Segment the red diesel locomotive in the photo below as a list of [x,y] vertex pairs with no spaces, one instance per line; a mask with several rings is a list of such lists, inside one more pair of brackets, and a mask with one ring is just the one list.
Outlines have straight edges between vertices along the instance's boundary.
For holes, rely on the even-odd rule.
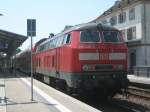
[[40,43],[34,49],[33,58],[34,72],[36,73],[35,77],[61,90],[66,91],[71,93],[76,92],[78,93],[95,91],[104,95],[108,96],[112,96],[122,90],[127,88],[128,84],[127,73],[127,48],[123,40],[121,33],[117,29],[100,24],[92,23],[84,24],[75,26]]
[[92,23],[88,24],[84,24],[75,26],[57,35],[52,38],[48,39],[37,46],[34,53],[34,68],[35,72],[39,78],[43,79],[43,81],[54,86],[55,86],[61,90],[68,90],[72,92],[74,91],[78,92],[85,91],[92,91],[95,89],[102,92],[107,95],[113,95],[118,92],[122,89],[127,87],[128,83],[127,78],[127,48],[123,41],[122,35],[118,30],[111,27],[106,26],[99,24]]

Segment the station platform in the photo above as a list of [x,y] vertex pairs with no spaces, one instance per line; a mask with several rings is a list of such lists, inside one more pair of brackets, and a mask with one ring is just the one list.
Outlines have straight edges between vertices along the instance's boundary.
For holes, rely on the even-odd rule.
[[47,85],[40,82],[36,80],[33,80],[34,84],[33,89],[34,87],[34,92],[33,90],[34,95],[34,99],[32,102],[31,99],[30,78],[23,75],[17,73],[16,75],[8,73],[0,73],[0,112],[102,112],[84,103],[65,94],[52,88]]
[[146,77],[144,77],[133,75],[128,75],[128,79],[129,79],[131,83],[135,83],[142,84],[149,85],[150,88],[150,78]]

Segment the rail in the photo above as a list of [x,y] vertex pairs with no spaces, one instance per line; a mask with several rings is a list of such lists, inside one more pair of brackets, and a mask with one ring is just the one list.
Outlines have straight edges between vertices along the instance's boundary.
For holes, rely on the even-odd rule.
[[129,96],[130,95],[135,96],[141,98],[145,100],[150,100],[150,89],[144,89],[136,87],[131,86],[127,88],[129,89],[127,91]]

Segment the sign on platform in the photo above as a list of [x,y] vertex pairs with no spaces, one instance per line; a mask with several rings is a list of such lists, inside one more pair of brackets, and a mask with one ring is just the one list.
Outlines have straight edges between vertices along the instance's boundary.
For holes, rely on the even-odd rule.
[[27,19],[27,36],[33,36],[31,37],[36,36],[36,20],[34,19]]

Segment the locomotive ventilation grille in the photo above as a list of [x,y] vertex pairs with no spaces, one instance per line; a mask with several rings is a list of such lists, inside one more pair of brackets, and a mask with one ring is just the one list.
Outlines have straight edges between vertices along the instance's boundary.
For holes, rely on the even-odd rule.
[[113,68],[113,66],[108,64],[109,65],[106,65],[102,64],[104,65],[98,64],[100,65],[95,65],[94,68],[95,71],[101,71],[112,70]]

